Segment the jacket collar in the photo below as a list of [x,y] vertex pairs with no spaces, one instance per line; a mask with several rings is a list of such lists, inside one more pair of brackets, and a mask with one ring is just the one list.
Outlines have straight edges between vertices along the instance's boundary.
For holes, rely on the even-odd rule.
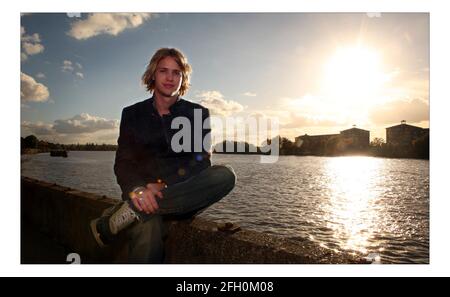
[[[182,104],[183,99],[180,97],[178,97],[177,101],[169,107],[169,110],[171,114],[179,110]],[[150,105],[149,107],[152,113],[154,113],[157,115],[159,115],[157,109],[155,105],[155,98],[153,94],[152,97],[148,99],[149,105]]]
[[[155,105],[155,98],[153,94],[152,97],[151,97],[147,99],[146,110],[150,111],[151,114],[159,116],[159,114]],[[177,101],[172,105],[169,108],[170,113],[172,114],[175,112],[179,111],[182,105],[182,101],[185,101],[180,97],[178,97]]]

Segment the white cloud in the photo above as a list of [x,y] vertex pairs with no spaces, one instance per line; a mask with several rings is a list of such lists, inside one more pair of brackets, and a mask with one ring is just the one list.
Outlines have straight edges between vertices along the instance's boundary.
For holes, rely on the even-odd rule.
[[41,43],[41,40],[39,34],[35,33],[31,35],[26,35],[25,27],[21,27],[21,57],[22,61],[28,60],[28,56],[38,54],[44,51],[44,47]]
[[285,129],[292,128],[301,129],[299,128],[312,127],[335,127],[341,124],[336,121],[332,120],[334,119],[329,119],[325,117],[310,117],[302,115],[297,115],[294,113],[290,113],[289,121],[285,124],[281,124],[281,127]]
[[69,119],[62,119],[56,120],[53,124],[49,124],[41,122],[34,122],[23,121],[21,124],[21,135],[26,136],[31,134],[35,135],[40,139],[53,142],[66,143],[84,143],[88,142],[101,143],[105,143],[116,144],[119,131],[119,120],[112,120],[90,115],[86,113],[82,113]]
[[63,62],[62,71],[65,72],[73,72],[74,70],[73,64],[72,62],[68,60],[64,60]]
[[229,116],[234,113],[237,113],[243,111],[244,107],[236,101],[230,100],[225,100],[220,92],[216,91],[206,91],[197,95],[196,97],[199,98],[199,103],[204,106],[210,109],[210,113],[213,115]]
[[75,18],[73,17],[79,18],[81,17],[81,13],[66,13],[69,18]]
[[49,90],[44,84],[36,82],[34,78],[22,72],[21,73],[21,100],[31,102],[44,102],[48,100],[49,96]]
[[23,121],[21,125],[22,129],[32,134],[37,135],[54,135],[55,133],[51,124],[46,124],[41,122],[33,123],[25,121]]
[[148,13],[95,13],[90,15],[85,19],[76,21],[71,24],[71,28],[67,35],[79,40],[84,40],[98,35],[105,34],[116,36],[126,29],[138,27],[155,15]]
[[258,95],[255,93],[250,92],[246,92],[242,94],[245,96],[254,97]]
[[77,67],[79,70],[82,69],[82,65],[81,64],[77,62],[73,63],[72,61],[68,60],[64,60],[61,68],[63,72],[71,73],[77,77],[83,79],[84,79],[84,74],[81,72],[76,70]]
[[38,72],[40,73],[37,73],[36,77],[41,79],[45,79],[46,77],[44,73]]
[[334,127],[341,124],[330,118],[323,116],[313,116],[296,113],[289,109],[278,109],[274,108],[269,110],[258,110],[251,113],[250,116],[257,118],[261,118],[265,119],[276,120],[279,122],[280,128],[285,129],[302,129],[306,127]]
[[58,120],[54,122],[53,128],[56,132],[66,134],[81,133],[92,133],[101,130],[116,129],[118,126],[118,120],[110,120],[103,118],[90,115],[86,113],[82,113],[71,118],[72,119]]
[[273,108],[276,109],[291,111],[293,122],[303,126],[308,125],[311,127],[329,127],[334,125],[345,126],[356,124],[357,125],[366,125],[368,120],[368,112],[375,103],[368,102],[363,100],[357,101],[352,101],[338,100],[330,96],[320,96],[308,94],[298,98],[281,98],[277,100],[278,104],[274,105]]
[[39,53],[43,51],[44,50],[44,46],[40,44],[26,42],[22,44],[22,47],[26,55],[34,55]]

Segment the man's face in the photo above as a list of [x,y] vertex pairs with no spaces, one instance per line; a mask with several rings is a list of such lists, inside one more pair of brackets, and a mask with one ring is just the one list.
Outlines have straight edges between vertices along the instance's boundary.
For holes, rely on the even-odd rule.
[[176,96],[181,86],[182,82],[182,73],[181,69],[174,58],[170,57],[164,57],[158,64],[155,73],[155,92],[166,97]]

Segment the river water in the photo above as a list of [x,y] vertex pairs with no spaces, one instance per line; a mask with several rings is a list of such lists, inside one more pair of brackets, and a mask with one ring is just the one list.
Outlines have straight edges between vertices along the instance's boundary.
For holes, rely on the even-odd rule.
[[[235,222],[244,228],[298,240],[311,240],[322,246],[339,252],[352,251],[372,256],[376,254],[383,263],[429,263],[429,160],[393,159],[366,157],[323,157],[301,156],[280,156],[278,162],[271,164],[262,164],[258,155],[220,155],[214,154],[213,164],[228,164],[233,167],[238,177],[236,187],[227,197],[204,212],[199,216],[220,222]],[[21,161],[21,174],[30,177],[120,199],[120,191],[113,170],[115,152],[103,152],[71,151],[68,158],[51,157],[47,154],[23,155]]]

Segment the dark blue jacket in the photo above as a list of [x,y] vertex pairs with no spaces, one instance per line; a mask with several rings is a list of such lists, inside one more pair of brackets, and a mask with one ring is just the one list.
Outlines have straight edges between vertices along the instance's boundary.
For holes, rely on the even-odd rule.
[[[154,106],[154,97],[123,108],[120,126],[120,134],[118,140],[118,147],[115,158],[114,171],[119,185],[122,191],[122,199],[129,199],[128,193],[138,186],[144,186],[148,183],[160,181],[165,182],[168,186],[185,180],[211,165],[209,148],[198,153],[193,151],[194,141],[194,110],[202,109],[202,128],[204,119],[209,119],[209,110],[201,105],[180,98],[177,102],[170,107],[170,113],[161,117]],[[173,119],[180,116],[185,117],[191,122],[191,142],[192,146],[190,152],[174,152],[171,146],[172,137],[181,129],[172,129],[171,124]],[[202,141],[205,137],[207,144],[211,142],[210,129],[200,129]]]

